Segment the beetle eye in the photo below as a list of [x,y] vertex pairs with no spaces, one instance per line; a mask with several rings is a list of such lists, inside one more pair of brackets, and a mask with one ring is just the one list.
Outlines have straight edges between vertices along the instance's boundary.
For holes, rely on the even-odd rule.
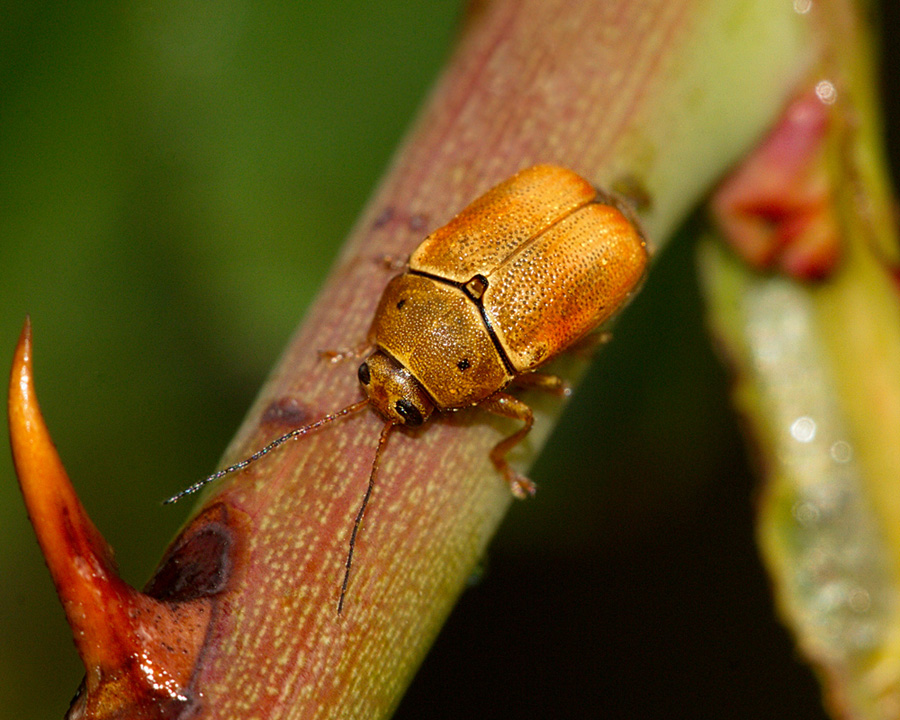
[[366,385],[370,383],[371,379],[370,370],[367,362],[363,362],[358,369],[358,378],[361,384]]
[[395,408],[398,413],[404,420],[406,425],[411,426],[420,426],[423,422],[423,418],[419,410],[406,398],[398,400],[395,404]]

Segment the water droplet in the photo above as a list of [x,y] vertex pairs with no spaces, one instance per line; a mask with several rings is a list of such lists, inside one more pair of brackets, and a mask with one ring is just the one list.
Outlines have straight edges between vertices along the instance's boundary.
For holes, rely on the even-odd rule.
[[791,426],[790,431],[793,438],[798,441],[806,443],[810,442],[815,438],[816,432],[816,424],[814,420],[807,416],[802,416],[794,421]]
[[830,447],[830,455],[835,462],[842,463],[848,463],[852,458],[852,447],[847,441],[837,441]]
[[810,502],[799,502],[794,505],[792,512],[795,518],[801,525],[806,526],[816,523],[819,519],[821,514],[819,508],[814,504]]
[[832,82],[827,80],[821,80],[816,84],[815,91],[817,96],[822,103],[829,105],[834,104],[837,98],[837,92],[836,88]]
[[861,613],[867,612],[871,607],[871,598],[869,592],[862,588],[857,587],[850,591],[848,598],[848,605],[854,612]]

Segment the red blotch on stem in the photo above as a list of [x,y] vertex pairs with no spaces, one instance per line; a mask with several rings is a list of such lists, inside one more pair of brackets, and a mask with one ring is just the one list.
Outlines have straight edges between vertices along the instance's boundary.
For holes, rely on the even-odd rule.
[[717,223],[728,241],[747,262],[759,268],[777,267],[790,276],[805,280],[819,279],[827,276],[836,268],[841,252],[840,230],[833,206],[833,189],[827,161],[826,144],[830,123],[830,109],[811,91],[791,103],[772,132],[719,187],[712,200],[712,212]]

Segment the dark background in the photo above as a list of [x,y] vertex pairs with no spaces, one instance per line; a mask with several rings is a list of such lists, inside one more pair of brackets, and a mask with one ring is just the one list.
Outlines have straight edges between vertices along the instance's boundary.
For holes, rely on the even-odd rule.
[[[404,3],[338,4],[321,1],[291,4],[277,2],[158,5],[134,2],[1,4],[0,46],[0,359],[12,349],[26,311],[33,316],[38,389],[45,415],[70,473],[96,523],[115,548],[125,579],[141,586],[187,511],[161,507],[158,501],[211,469],[296,324],[449,50],[459,13],[457,0],[422,3],[411,16]],[[775,617],[753,539],[754,483],[727,399],[728,383],[704,333],[689,232],[658,260],[646,289],[622,318],[535,469],[539,497],[514,506],[491,549],[482,578],[466,592],[397,713],[400,718],[688,717],[697,718],[822,718],[818,689]],[[60,718],[82,672],[18,494],[4,437],[0,462],[0,718]],[[888,42],[883,59],[888,137],[896,159],[898,45]],[[889,1],[880,24],[886,37],[896,37],[898,9]]]

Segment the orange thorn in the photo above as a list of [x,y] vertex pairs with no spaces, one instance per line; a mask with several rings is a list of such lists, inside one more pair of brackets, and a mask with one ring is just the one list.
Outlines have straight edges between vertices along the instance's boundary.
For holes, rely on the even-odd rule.
[[14,356],[8,402],[9,423],[13,458],[28,512],[47,564],[70,623],[75,631],[76,645],[86,665],[108,666],[117,659],[109,656],[109,648],[116,647],[109,635],[113,629],[102,624],[91,632],[83,632],[97,607],[98,593],[106,602],[122,594],[110,548],[90,520],[78,498],[52,442],[40,411],[33,385],[31,328],[30,319],[26,319]]
[[75,644],[87,671],[83,691],[76,700],[80,717],[104,717],[112,711],[178,705],[189,702],[184,690],[193,674],[193,664],[202,646],[209,615],[209,598],[199,598],[175,604],[157,600],[128,586],[117,574],[112,550],[90,520],[67,475],[44,422],[34,390],[30,318],[26,320],[13,359],[8,404],[9,423],[13,457],[26,507],[75,639]]

